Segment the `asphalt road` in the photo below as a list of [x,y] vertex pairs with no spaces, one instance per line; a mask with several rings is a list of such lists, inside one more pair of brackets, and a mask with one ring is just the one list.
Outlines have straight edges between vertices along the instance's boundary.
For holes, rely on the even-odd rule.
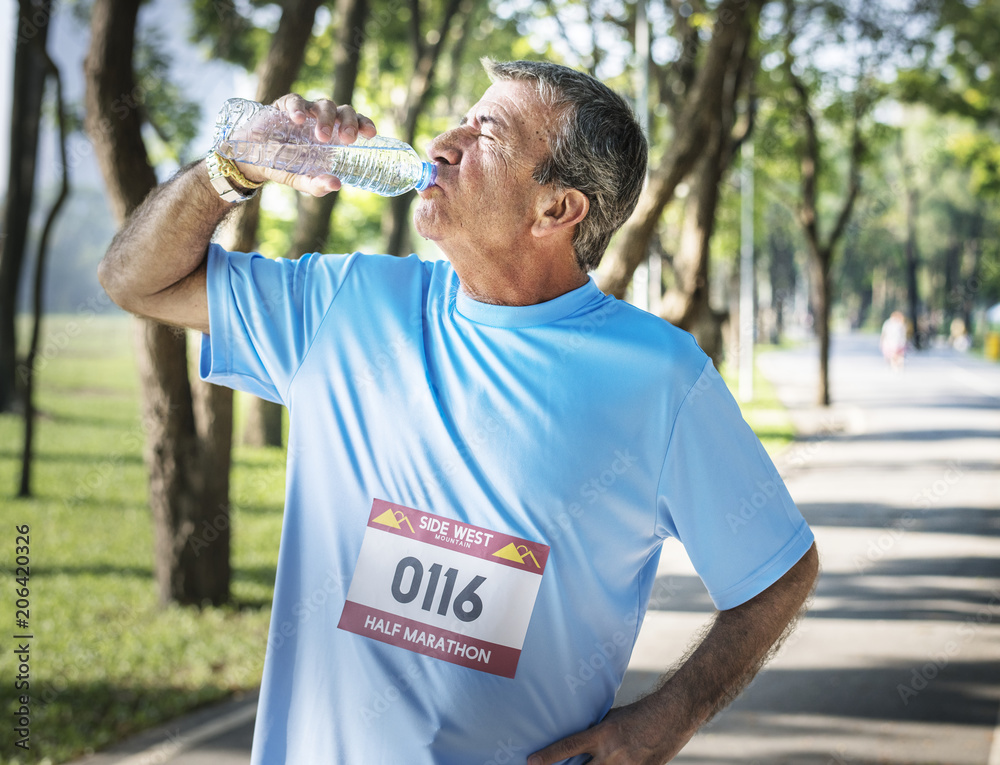
[[[824,569],[810,614],[748,690],[699,734],[674,761],[679,764],[858,765],[873,764],[1000,765],[1000,397],[1000,366],[941,349],[910,355],[903,373],[891,372],[878,354],[876,338],[854,336],[834,338],[831,388],[835,401],[829,409],[815,408],[816,352],[810,348],[764,354],[760,362],[806,437],[776,459],[792,495],[816,533]],[[249,760],[254,700],[251,696],[179,721],[85,761],[88,765],[245,765]],[[711,604],[679,545],[665,549],[651,605],[619,698],[624,702],[645,690],[679,656],[711,612]]]

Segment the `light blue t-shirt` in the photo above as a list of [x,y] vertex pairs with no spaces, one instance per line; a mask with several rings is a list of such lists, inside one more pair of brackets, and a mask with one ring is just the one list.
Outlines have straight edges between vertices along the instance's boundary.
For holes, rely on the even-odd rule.
[[811,547],[812,534],[717,372],[690,335],[587,284],[546,303],[517,308],[479,303],[464,294],[449,263],[364,255],[307,255],[295,262],[225,251],[213,244],[207,264],[211,335],[203,338],[200,372],[205,379],[285,404],[290,412],[286,500],[275,593],[252,755],[254,764],[455,765],[524,761],[528,754],[599,721],[612,704],[645,613],[664,538],[680,539],[718,609],[738,606],[778,580]]

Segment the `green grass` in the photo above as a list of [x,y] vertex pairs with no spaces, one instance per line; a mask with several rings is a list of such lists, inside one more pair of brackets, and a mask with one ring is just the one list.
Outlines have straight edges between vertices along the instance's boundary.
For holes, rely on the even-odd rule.
[[[0,643],[0,670],[4,723],[0,727],[0,763],[60,763],[103,748],[131,734],[259,683],[276,565],[284,483],[284,455],[281,449],[235,449],[231,488],[233,543],[232,606],[202,609],[158,607],[152,572],[152,529],[147,503],[136,373],[132,353],[132,321],[124,318],[55,317],[46,322],[48,360],[39,369],[37,445],[32,499],[15,499],[20,463],[22,425],[19,416],[0,415],[0,557],[6,579],[0,619],[14,627],[14,525],[30,524],[31,748],[26,754],[14,748],[13,714],[17,709],[12,680],[16,670],[11,639]],[[769,384],[757,375],[755,399],[743,412],[772,454],[793,440],[792,425]]]
[[0,559],[6,579],[0,617],[14,627],[14,525],[30,524],[31,748],[27,753],[15,748],[11,721],[17,708],[12,679],[16,671],[10,639],[0,651],[4,723],[0,728],[0,763],[59,763],[106,746],[137,731],[259,683],[276,565],[284,481],[283,451],[277,449],[235,450],[231,492],[233,508],[233,605],[218,609],[159,608],[152,576],[151,522],[147,504],[136,374],[132,358],[130,319],[51,317],[44,331],[61,342],[49,346],[49,359],[41,369],[33,499],[14,499],[20,473],[21,419],[14,415],[0,415]]

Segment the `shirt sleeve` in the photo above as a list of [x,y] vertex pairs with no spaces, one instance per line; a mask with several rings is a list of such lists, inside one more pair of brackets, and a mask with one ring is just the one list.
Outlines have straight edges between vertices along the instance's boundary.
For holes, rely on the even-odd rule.
[[209,313],[209,333],[202,336],[199,372],[203,380],[251,393],[275,402],[285,404],[290,382],[304,359],[356,257],[308,254],[296,260],[266,258],[257,253],[229,252],[213,243],[208,250],[207,277],[207,294]]
[[813,543],[813,535],[756,435],[744,421],[737,404],[710,360],[678,410],[658,486],[658,534],[675,537],[682,543],[717,608],[723,610],[739,606],[773,584],[803,556]]

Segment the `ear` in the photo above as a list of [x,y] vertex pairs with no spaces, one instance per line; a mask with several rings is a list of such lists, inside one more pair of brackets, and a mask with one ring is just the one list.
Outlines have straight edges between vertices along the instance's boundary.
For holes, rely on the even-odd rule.
[[581,191],[574,189],[556,189],[552,194],[542,199],[539,205],[539,211],[532,226],[532,234],[537,237],[543,237],[570,229],[582,221],[589,212],[589,199]]

